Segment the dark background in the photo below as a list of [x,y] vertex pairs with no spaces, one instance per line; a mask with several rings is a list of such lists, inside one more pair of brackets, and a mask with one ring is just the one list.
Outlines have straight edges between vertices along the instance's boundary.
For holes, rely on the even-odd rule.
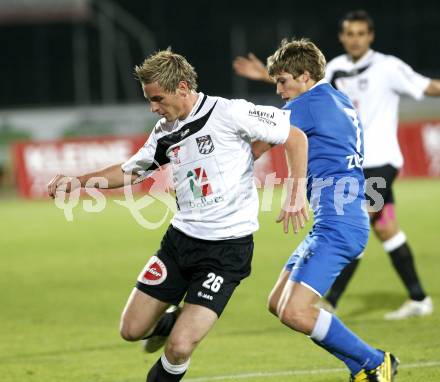
[[[440,28],[440,6],[438,1],[351,1],[325,2],[273,1],[268,2],[254,1],[217,2],[203,1],[158,1],[134,0],[130,1],[114,0],[122,7],[153,32],[158,50],[172,46],[173,50],[186,56],[195,67],[199,75],[199,86],[204,92],[215,95],[237,95],[237,89],[250,95],[273,93],[273,89],[268,85],[244,82],[232,73],[231,61],[236,53],[245,54],[249,49],[263,59],[273,52],[285,32],[296,37],[308,37],[318,45],[329,60],[342,52],[337,36],[339,18],[349,10],[364,8],[371,14],[376,24],[376,40],[373,46],[377,51],[398,56],[420,73],[433,77],[440,77],[440,57],[439,50]],[[37,21],[18,21],[0,24],[0,79],[0,108],[76,104],[98,104],[110,101],[103,96],[102,71],[106,63],[101,61],[99,53],[99,33],[93,15],[89,20]],[[73,29],[81,26],[87,35],[87,59],[89,95],[85,98],[75,97],[72,42]],[[142,93],[127,95],[117,77],[107,79],[116,82],[116,98],[112,101],[123,102],[142,101]],[[131,41],[130,50],[133,64],[142,62],[143,58],[152,52],[143,52],[139,45]],[[246,45],[234,46],[236,30],[241,30]],[[127,76],[132,76],[132,65],[126,68]]]

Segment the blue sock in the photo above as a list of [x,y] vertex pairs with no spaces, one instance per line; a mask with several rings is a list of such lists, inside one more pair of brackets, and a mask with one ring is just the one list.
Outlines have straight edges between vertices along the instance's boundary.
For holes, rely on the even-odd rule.
[[350,371],[353,376],[357,375],[362,369],[361,365],[355,361],[341,354],[334,350],[327,347],[322,343],[313,339],[312,340],[313,342],[324,349],[343,362],[344,362],[347,367]]
[[321,346],[339,359],[343,361],[354,375],[362,369],[370,370],[375,368],[383,362],[384,356],[382,352],[372,347],[363,341],[352,332],[335,316],[321,309],[314,329],[311,334],[311,338]]

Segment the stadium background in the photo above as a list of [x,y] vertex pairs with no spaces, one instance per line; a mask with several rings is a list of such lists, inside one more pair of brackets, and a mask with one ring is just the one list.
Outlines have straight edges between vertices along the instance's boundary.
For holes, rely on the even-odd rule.
[[[80,201],[73,210],[72,222],[49,200],[26,201],[17,189],[25,176],[57,171],[61,164],[70,169],[82,169],[115,160],[115,154],[126,155],[152,127],[156,118],[150,113],[132,73],[133,66],[156,49],[171,47],[191,60],[199,75],[199,88],[206,93],[231,97],[246,97],[260,103],[280,104],[271,86],[246,81],[233,74],[231,62],[235,56],[249,51],[266,58],[283,36],[309,37],[319,45],[329,60],[343,51],[337,40],[338,18],[353,7],[369,10],[376,23],[375,49],[400,57],[420,73],[439,79],[440,7],[436,1],[341,1],[332,3],[278,2],[182,2],[172,1],[2,0],[0,7],[1,84],[0,99],[0,381],[138,381],[156,357],[145,357],[135,345],[123,343],[116,334],[119,314],[138,270],[157,246],[166,224],[154,231],[141,228],[126,209],[109,200],[99,215],[85,212]],[[187,381],[227,380],[334,381],[346,380],[340,365],[279,325],[265,311],[265,298],[285,258],[301,237],[282,236],[280,227],[273,224],[281,196],[277,189],[272,211],[261,212],[261,229],[258,233],[253,274],[240,288],[222,320],[196,354]],[[438,313],[426,319],[387,324],[381,318],[384,312],[397,306],[404,297],[403,290],[388,264],[378,243],[372,237],[363,266],[342,301],[339,313],[352,327],[373,343],[394,349],[404,362],[399,381],[440,381],[440,319]],[[402,134],[410,145],[405,150],[407,162],[416,166],[405,175],[418,175],[417,179],[410,176],[397,182],[398,214],[415,248],[419,269],[436,305],[440,305],[438,275],[438,238],[440,207],[440,104],[436,98],[419,103],[404,99],[401,105]],[[143,213],[154,221],[162,219],[164,206],[154,202]],[[79,144],[79,150],[50,151],[55,147],[65,148],[65,140]],[[30,147],[32,155],[26,156],[22,147]],[[46,144],[43,154],[34,149]],[[93,144],[107,141],[105,148]]]

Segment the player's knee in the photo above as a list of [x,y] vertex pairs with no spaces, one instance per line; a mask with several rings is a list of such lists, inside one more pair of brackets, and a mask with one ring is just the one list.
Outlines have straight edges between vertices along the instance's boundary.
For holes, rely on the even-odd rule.
[[123,318],[121,321],[120,328],[120,335],[124,340],[132,342],[137,341],[143,338],[146,331],[145,330],[141,330],[138,326],[134,324],[130,321]]
[[397,229],[396,225],[391,222],[385,222],[378,220],[378,221],[374,222],[373,228],[375,233],[379,240],[384,241],[388,240],[390,238],[396,234]]
[[372,219],[373,224],[373,228],[376,235],[381,241],[385,241],[394,236],[399,230],[397,222],[393,204],[389,203],[384,205],[384,206],[380,213],[376,214]]
[[181,360],[185,360],[189,358],[197,344],[197,342],[190,339],[183,337],[171,337],[168,342],[166,346],[166,354],[170,356],[170,361],[172,360],[175,362],[181,362]]

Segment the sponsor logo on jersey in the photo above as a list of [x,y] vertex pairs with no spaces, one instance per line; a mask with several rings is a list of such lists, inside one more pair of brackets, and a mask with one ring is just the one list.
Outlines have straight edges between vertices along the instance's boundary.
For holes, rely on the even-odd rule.
[[188,129],[184,130],[182,133],[181,131],[181,136],[180,136],[182,140],[186,135],[188,135],[190,131],[191,130]]
[[164,263],[156,256],[152,256],[142,271],[138,279],[139,282],[149,285],[157,285],[163,283],[167,276],[167,269]]
[[214,151],[215,148],[210,135],[204,135],[206,136],[197,137],[196,140],[199,152],[202,154],[209,154]]
[[213,198],[207,198],[203,197],[198,200],[199,201],[190,202],[189,205],[190,208],[200,208],[219,203],[224,201],[224,197],[222,196],[217,196]]
[[194,169],[187,172],[187,176],[194,200],[189,202],[189,208],[201,208],[223,202],[226,199],[221,195],[213,195],[213,191],[210,183],[208,177],[206,170],[202,167],[198,167]]
[[195,199],[199,199],[199,198],[208,196],[208,195],[212,194],[212,189],[205,169],[201,167],[198,167],[194,169],[187,172],[187,178],[189,178],[189,182],[191,190]]
[[200,290],[197,294],[198,297],[201,298],[206,299],[211,301],[213,300],[213,296],[208,294],[201,291]]
[[249,116],[258,118],[259,121],[264,122],[273,126],[277,126],[274,120],[275,116],[275,113],[273,112],[270,113],[268,112],[256,109],[251,109],[253,110],[249,110]]

